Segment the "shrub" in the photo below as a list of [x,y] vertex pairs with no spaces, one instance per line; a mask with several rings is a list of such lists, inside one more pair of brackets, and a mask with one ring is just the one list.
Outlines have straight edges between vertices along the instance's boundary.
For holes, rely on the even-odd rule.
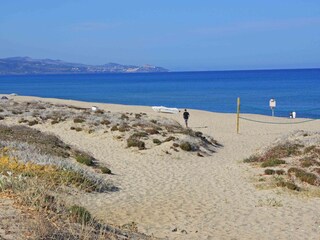
[[308,167],[316,165],[319,166],[319,163],[315,160],[311,158],[307,158],[309,157],[305,158],[301,160],[301,166],[305,168],[309,168]]
[[173,147],[178,147],[181,146],[177,143],[173,143]]
[[205,157],[199,152],[197,152],[197,156],[201,157]]
[[131,134],[131,138],[138,138],[147,137],[148,135],[148,133],[144,132],[138,132],[134,133],[132,136]]
[[31,126],[37,125],[39,122],[36,120],[31,120],[33,121],[29,121],[28,125]]
[[307,172],[301,169],[297,168],[290,168],[288,171],[288,175],[291,176],[293,174],[302,181],[312,185],[319,185],[319,180],[317,176],[315,174]]
[[111,127],[111,131],[117,131],[118,130],[118,126],[116,125],[115,125]]
[[122,120],[128,120],[129,118],[126,114],[122,114],[120,118]]
[[249,163],[258,162],[259,161],[259,157],[255,155],[251,156],[250,157],[243,160],[244,163]]
[[157,122],[157,121],[152,119],[151,121],[150,119],[150,122],[156,124]]
[[295,184],[291,182],[280,181],[279,183],[278,181],[276,185],[279,187],[285,187],[291,190],[298,191],[302,190]]
[[99,109],[95,111],[95,114],[104,114],[104,110],[100,109]]
[[127,147],[138,147],[139,150],[141,150],[145,149],[145,143],[142,141],[134,138],[131,138],[127,139]]
[[275,174],[275,170],[271,169],[265,169],[265,171],[264,171],[266,175],[274,175]]
[[153,139],[153,143],[157,144],[158,145],[162,144],[160,143],[162,142],[158,139]]
[[287,163],[283,160],[277,159],[270,159],[266,161],[261,164],[261,167],[265,168],[266,167],[273,167],[279,165]]
[[106,167],[100,167],[101,172],[104,174],[111,174],[112,173],[110,169]]
[[285,173],[285,171],[281,169],[280,170],[276,170],[275,173],[278,175],[284,175]]
[[94,158],[88,155],[89,154],[82,153],[78,153],[75,158],[77,162],[78,162],[85,165],[89,166],[93,166],[94,164]]
[[304,150],[304,154],[307,154],[313,151],[316,147],[315,145],[311,145],[313,146],[306,147]]
[[69,157],[69,153],[70,147],[62,141],[57,137],[53,135],[43,133],[37,130],[24,126],[14,126],[10,127],[2,125],[0,125],[0,140],[7,141],[11,141],[24,142],[32,145],[42,154],[47,154],[56,156],[61,157]]
[[78,117],[74,119],[73,122],[76,123],[81,123],[85,122],[85,119]]
[[56,120],[52,120],[51,123],[52,125],[57,124],[60,122],[59,120],[55,119]]
[[4,116],[0,116],[0,120],[4,120]]
[[192,151],[192,145],[188,142],[183,142],[180,144],[180,148],[185,151]]
[[118,127],[118,130],[121,132],[129,131],[130,129],[128,125],[122,125]]
[[172,141],[176,139],[174,136],[170,136],[163,141],[166,142]]
[[72,221],[79,223],[85,223],[85,224],[91,221],[92,219],[90,212],[88,211],[83,207],[77,205],[73,205],[69,210],[69,217],[70,217]]
[[109,125],[111,122],[109,120],[105,119],[101,121],[101,124],[104,125]]
[[12,110],[12,112],[11,110],[12,114],[17,115],[22,114],[24,112],[17,110]]
[[151,135],[158,134],[159,134],[159,131],[155,130],[157,129],[151,128],[153,129],[148,129],[144,130],[149,134]]
[[27,123],[29,121],[27,120],[23,118],[22,118],[17,122],[22,123]]
[[141,116],[143,115],[139,114],[135,114],[135,118],[137,119],[141,119]]

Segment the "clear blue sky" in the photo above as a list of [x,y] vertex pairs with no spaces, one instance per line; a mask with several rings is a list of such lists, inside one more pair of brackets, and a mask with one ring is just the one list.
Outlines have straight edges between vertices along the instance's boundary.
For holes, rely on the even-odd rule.
[[199,1],[183,0],[112,0],[57,0],[53,1],[37,0],[1,0],[0,9],[0,58],[15,56],[29,56],[33,58],[47,58],[91,64],[102,64],[110,62],[141,65],[147,63],[154,65],[162,66],[174,71],[240,69],[301,68],[320,67],[320,0],[226,0],[222,1],[204,0]]

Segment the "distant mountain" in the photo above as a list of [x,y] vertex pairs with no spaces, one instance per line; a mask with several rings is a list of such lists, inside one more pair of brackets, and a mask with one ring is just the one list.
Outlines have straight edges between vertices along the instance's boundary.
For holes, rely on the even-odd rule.
[[123,65],[115,63],[110,63],[102,65],[88,65],[84,64],[74,63],[65,62],[60,60],[42,59],[34,59],[27,57],[12,57],[10,58],[4,58],[0,59],[0,75],[29,74],[61,74],[84,73],[126,73],[149,72],[167,72],[168,70],[164,68],[150,65],[137,66],[131,65]]

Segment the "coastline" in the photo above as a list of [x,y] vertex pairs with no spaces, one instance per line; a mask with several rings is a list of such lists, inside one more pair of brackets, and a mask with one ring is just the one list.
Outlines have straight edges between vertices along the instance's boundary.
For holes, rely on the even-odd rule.
[[[68,143],[92,153],[96,158],[101,159],[110,165],[116,175],[110,177],[120,188],[120,192],[95,195],[85,194],[79,198],[70,197],[68,200],[82,205],[89,209],[97,218],[120,225],[135,221],[142,232],[159,237],[166,237],[173,239],[266,239],[274,238],[287,239],[304,239],[307,232],[309,239],[317,239],[320,233],[319,223],[317,219],[320,209],[319,198],[306,199],[285,193],[278,193],[274,190],[257,190],[252,182],[253,170],[240,162],[267,145],[271,144],[275,139],[296,130],[318,131],[319,120],[299,124],[289,125],[262,124],[240,120],[240,134],[236,134],[236,114],[218,113],[189,109],[190,114],[189,124],[191,129],[202,132],[213,137],[224,146],[215,153],[202,159],[183,152],[166,154],[161,147],[142,151],[134,151],[124,148],[122,143],[110,137],[106,136],[74,132],[69,132],[70,124],[62,123],[58,126],[52,125],[38,125],[34,127],[45,132],[53,133]],[[17,102],[34,101],[42,101],[57,104],[65,104],[85,108],[90,108],[94,105],[105,111],[138,113],[143,112],[152,117],[163,117],[171,119],[183,124],[181,113],[175,115],[155,113],[150,107],[84,102],[69,100],[23,96],[9,96]],[[254,114],[244,114],[242,115],[262,121],[296,122],[304,119],[296,119],[280,118]],[[259,201],[266,201],[272,198],[282,203],[283,207],[273,207],[268,205],[258,206]],[[304,221],[297,221],[302,217]]]

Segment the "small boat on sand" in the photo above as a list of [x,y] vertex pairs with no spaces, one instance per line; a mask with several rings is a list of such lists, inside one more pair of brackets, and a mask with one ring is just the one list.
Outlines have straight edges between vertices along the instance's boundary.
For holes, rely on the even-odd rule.
[[175,108],[170,108],[162,106],[153,106],[152,108],[155,112],[168,113],[175,114],[179,113],[179,109]]

